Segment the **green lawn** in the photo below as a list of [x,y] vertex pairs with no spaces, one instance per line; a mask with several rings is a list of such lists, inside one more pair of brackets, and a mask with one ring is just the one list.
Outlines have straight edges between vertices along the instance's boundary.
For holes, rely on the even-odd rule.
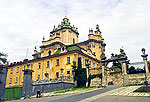
[[81,90],[90,90],[94,88],[92,87],[82,87],[80,88],[74,88],[61,90],[55,91],[55,93],[63,93],[72,91]]
[[145,93],[150,93],[150,86],[147,86],[147,88],[144,84],[143,86],[135,90],[134,92],[145,92],[143,93],[147,92]]

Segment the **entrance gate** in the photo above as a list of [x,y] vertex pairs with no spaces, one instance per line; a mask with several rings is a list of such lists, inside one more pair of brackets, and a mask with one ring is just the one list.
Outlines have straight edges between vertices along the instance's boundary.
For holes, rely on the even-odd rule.
[[[107,60],[106,61],[106,56],[105,59],[101,61],[102,65],[102,86],[107,86],[108,84],[121,85],[127,85],[128,83],[127,67],[127,57],[123,49],[120,49],[120,53],[121,54],[117,55],[112,54],[111,56],[112,57]],[[116,61],[120,63],[122,68],[122,72],[118,73],[116,73],[112,75],[110,73],[109,77],[107,71],[108,69],[108,67],[107,67],[110,62],[113,62]]]

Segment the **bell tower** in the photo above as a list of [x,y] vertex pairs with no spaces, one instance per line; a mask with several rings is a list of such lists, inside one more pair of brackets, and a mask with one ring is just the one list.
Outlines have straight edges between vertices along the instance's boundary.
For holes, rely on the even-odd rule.
[[[78,37],[79,33],[78,32],[78,28],[73,25],[72,27],[71,24],[69,20],[66,16],[65,14],[65,18],[64,16],[62,23],[61,21],[61,25],[60,23],[56,28],[55,25],[53,29],[50,33],[50,39],[48,40],[53,40],[58,41],[66,45],[70,45],[73,44],[78,43]],[[55,40],[56,39],[58,40]]]
[[95,35],[94,33],[92,29],[93,28],[89,29],[89,33],[88,37],[89,39],[93,39],[103,41],[105,39],[102,38],[102,34],[100,33],[102,33],[99,28],[99,25],[97,23],[96,28]]

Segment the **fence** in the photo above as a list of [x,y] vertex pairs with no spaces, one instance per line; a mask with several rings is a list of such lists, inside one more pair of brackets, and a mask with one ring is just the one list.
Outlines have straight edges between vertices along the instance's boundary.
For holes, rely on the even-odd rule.
[[18,87],[7,88],[5,89],[4,100],[7,100],[18,99],[22,97],[22,87],[18,86]]

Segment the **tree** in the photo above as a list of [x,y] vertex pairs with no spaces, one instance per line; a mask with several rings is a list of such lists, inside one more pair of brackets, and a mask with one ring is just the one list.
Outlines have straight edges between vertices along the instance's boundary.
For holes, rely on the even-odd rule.
[[0,53],[0,65],[8,64],[7,58],[7,54],[5,54],[1,52]]
[[134,74],[141,73],[145,73],[145,70],[140,68],[136,68],[133,66],[131,66],[128,71],[129,73],[127,74]]
[[79,57],[78,60],[78,69],[82,68],[82,64],[81,57]]
[[85,87],[86,85],[87,78],[86,75],[86,69],[81,67],[83,66],[82,65],[81,58],[78,58],[78,66],[76,70],[75,68],[75,75],[74,80],[77,81],[77,87]]

